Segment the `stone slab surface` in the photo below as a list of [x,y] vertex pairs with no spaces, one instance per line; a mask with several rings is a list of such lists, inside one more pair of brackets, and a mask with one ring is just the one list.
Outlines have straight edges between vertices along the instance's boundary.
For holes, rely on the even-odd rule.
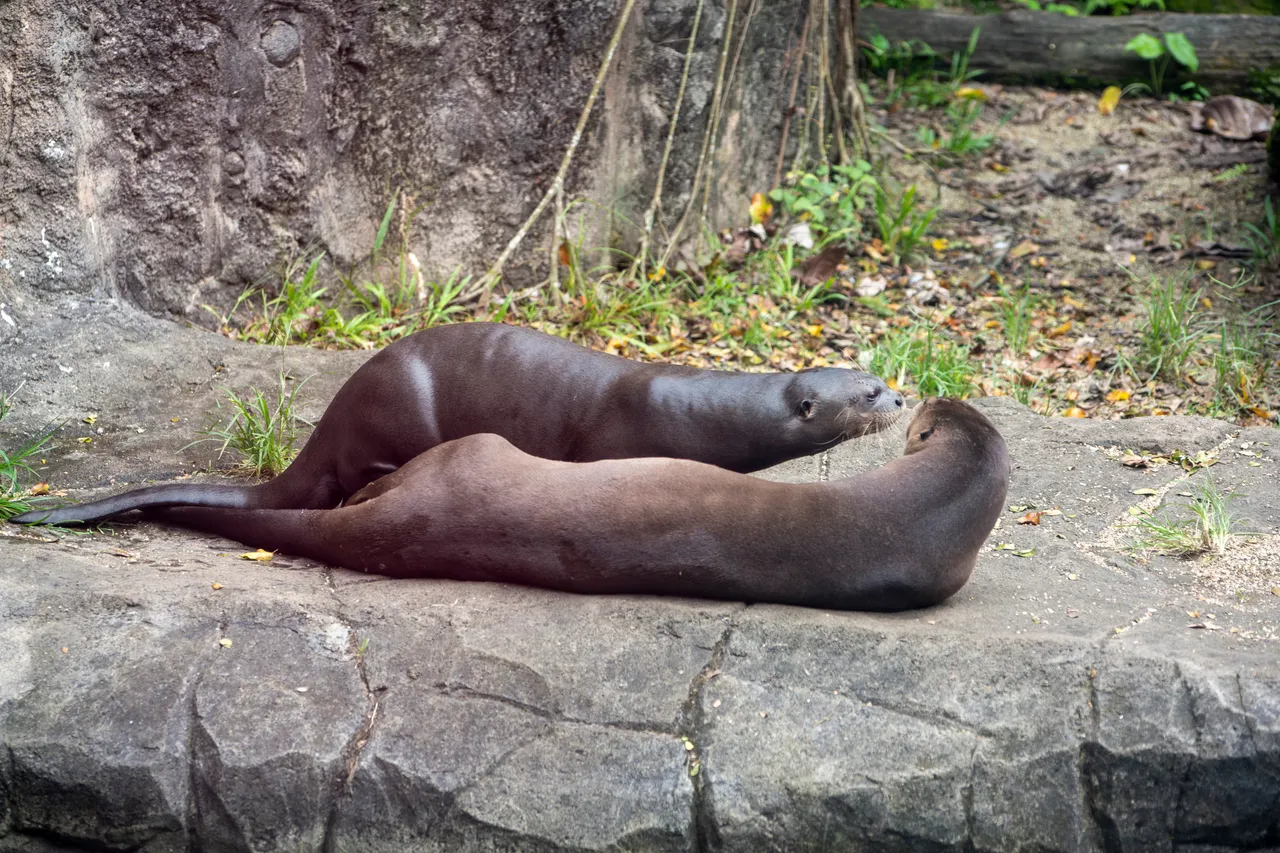
[[[1187,417],[1101,422],[1044,419],[1005,399],[978,401],[1007,436],[1015,463],[1009,505],[1061,511],[1030,527],[1006,512],[967,587],[936,609],[880,615],[644,597],[584,597],[502,585],[380,579],[280,556],[265,565],[239,559],[240,545],[147,524],[116,524],[111,534],[57,538],[0,527],[0,851],[108,850],[399,851],[510,850],[1223,851],[1280,849],[1280,558],[1280,432]],[[281,367],[306,378],[304,410],[312,418],[364,355],[254,348],[101,304],[64,304],[19,316],[19,331],[0,343],[0,387],[20,388],[15,415],[0,426],[0,447],[50,420],[65,420],[41,474],[76,498],[190,472],[210,458],[203,445],[184,450],[224,386],[270,385]],[[1205,477],[1245,494],[1231,505],[1254,535],[1213,560],[1142,559],[1129,551],[1131,507],[1183,503]],[[847,476],[901,452],[902,432],[863,439],[765,473],[790,482]],[[1193,474],[1173,465],[1132,470],[1119,462],[1122,450],[1213,452],[1221,461]]]

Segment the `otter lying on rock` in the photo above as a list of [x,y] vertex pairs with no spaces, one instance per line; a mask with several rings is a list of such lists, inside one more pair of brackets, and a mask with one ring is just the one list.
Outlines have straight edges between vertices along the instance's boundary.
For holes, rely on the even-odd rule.
[[355,492],[441,443],[479,433],[498,434],[524,452],[547,459],[580,462],[616,458],[661,456],[694,460],[740,472],[753,471],[824,449],[846,438],[877,431],[901,417],[903,398],[873,375],[846,369],[822,368],[790,373],[736,373],[637,362],[591,350],[534,330],[489,323],[468,323],[430,328],[393,343],[358,369],[339,391],[296,460],[277,478],[259,485],[163,484],[60,509],[29,511],[10,520],[25,524],[94,523],[130,510],[174,506],[195,506],[243,509],[326,509],[336,507]]
[[934,605],[953,595],[965,582],[1004,505],[1010,468],[1005,441],[984,414],[957,400],[929,399],[913,410],[904,455],[877,469],[840,481],[803,484],[774,483],[692,461],[656,458],[570,463],[532,457],[496,434],[473,435],[433,447],[398,470],[364,487],[339,510],[169,508],[155,513],[160,520],[351,569],[401,577],[513,582],[573,592],[661,594],[862,610],[896,610]]

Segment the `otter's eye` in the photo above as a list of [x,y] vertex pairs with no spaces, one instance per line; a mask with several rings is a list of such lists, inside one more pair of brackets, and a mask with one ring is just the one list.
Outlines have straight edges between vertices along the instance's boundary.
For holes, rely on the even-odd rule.
[[811,417],[813,413],[814,405],[811,400],[806,399],[801,401],[798,407],[798,412],[802,418],[807,418]]
[[874,402],[881,394],[881,389],[877,388],[869,392],[866,396],[867,402]]
[[918,437],[920,441],[925,441],[933,434],[934,428],[932,426],[927,429],[919,433]]

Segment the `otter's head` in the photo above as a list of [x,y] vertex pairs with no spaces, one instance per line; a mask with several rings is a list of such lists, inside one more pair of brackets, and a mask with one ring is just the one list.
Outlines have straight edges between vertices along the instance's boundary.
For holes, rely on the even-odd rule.
[[928,398],[913,408],[907,429],[907,443],[903,455],[913,454],[938,443],[964,442],[972,446],[999,447],[1003,453],[1004,443],[995,427],[987,417],[974,407],[960,400],[947,398]]
[[904,401],[902,395],[888,388],[884,381],[868,373],[840,368],[813,368],[795,373],[784,396],[789,409],[788,416],[799,430],[818,444],[832,444],[845,439],[877,432],[896,422],[904,412]]

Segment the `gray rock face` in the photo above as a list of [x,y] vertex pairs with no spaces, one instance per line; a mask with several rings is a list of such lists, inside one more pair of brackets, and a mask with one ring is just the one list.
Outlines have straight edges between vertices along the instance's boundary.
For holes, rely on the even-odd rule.
[[[1031,527],[1004,516],[968,585],[941,607],[899,614],[864,614],[641,597],[582,597],[502,585],[390,580],[330,569],[280,555],[265,565],[238,559],[244,547],[141,523],[117,523],[112,534],[55,539],[0,525],[0,850],[640,851],[1256,851],[1280,848],[1280,597],[1278,433],[1183,416],[1107,423],[1040,418],[1007,399],[978,401],[1007,436],[1015,466],[1009,504],[1061,510]],[[17,342],[0,343],[0,387],[23,385],[14,419],[0,424],[0,446],[49,418],[69,419],[42,473],[78,498],[181,471],[205,452],[185,447],[222,384],[262,383],[281,366],[313,379],[303,393],[313,416],[364,355],[255,348],[125,311],[80,304],[40,320],[24,314]],[[1136,560],[1126,549],[1131,506],[1182,501],[1209,472],[1219,486],[1248,493],[1235,508],[1256,534],[1214,561]],[[901,434],[877,435],[765,472],[783,482],[845,476],[900,452]],[[1119,448],[1217,452],[1219,464],[1191,474],[1171,465],[1136,470],[1119,464]],[[174,363],[173,374],[145,378],[154,363]]]
[[[411,245],[431,274],[484,270],[533,208],[557,170],[623,4],[617,0],[515,4],[471,0],[257,5],[208,0],[117,6],[48,0],[13,0],[0,6],[0,217],[5,223],[0,279],[35,290],[124,297],[151,313],[202,317],[201,303],[226,306],[248,286],[278,278],[278,266],[292,254],[324,251],[345,269],[371,250],[380,218],[397,190],[420,212],[412,225]],[[568,196],[592,200],[581,208],[586,246],[630,246],[653,189],[696,4],[691,0],[656,0],[638,4],[571,174]],[[743,217],[750,193],[771,183],[782,114],[783,52],[803,4],[788,0],[764,5],[753,15],[737,66],[716,160],[712,217]],[[666,183],[665,214],[672,219],[684,209],[706,124],[727,15],[721,4],[709,2],[704,15]],[[509,272],[519,281],[522,262],[542,263],[539,228]]]

